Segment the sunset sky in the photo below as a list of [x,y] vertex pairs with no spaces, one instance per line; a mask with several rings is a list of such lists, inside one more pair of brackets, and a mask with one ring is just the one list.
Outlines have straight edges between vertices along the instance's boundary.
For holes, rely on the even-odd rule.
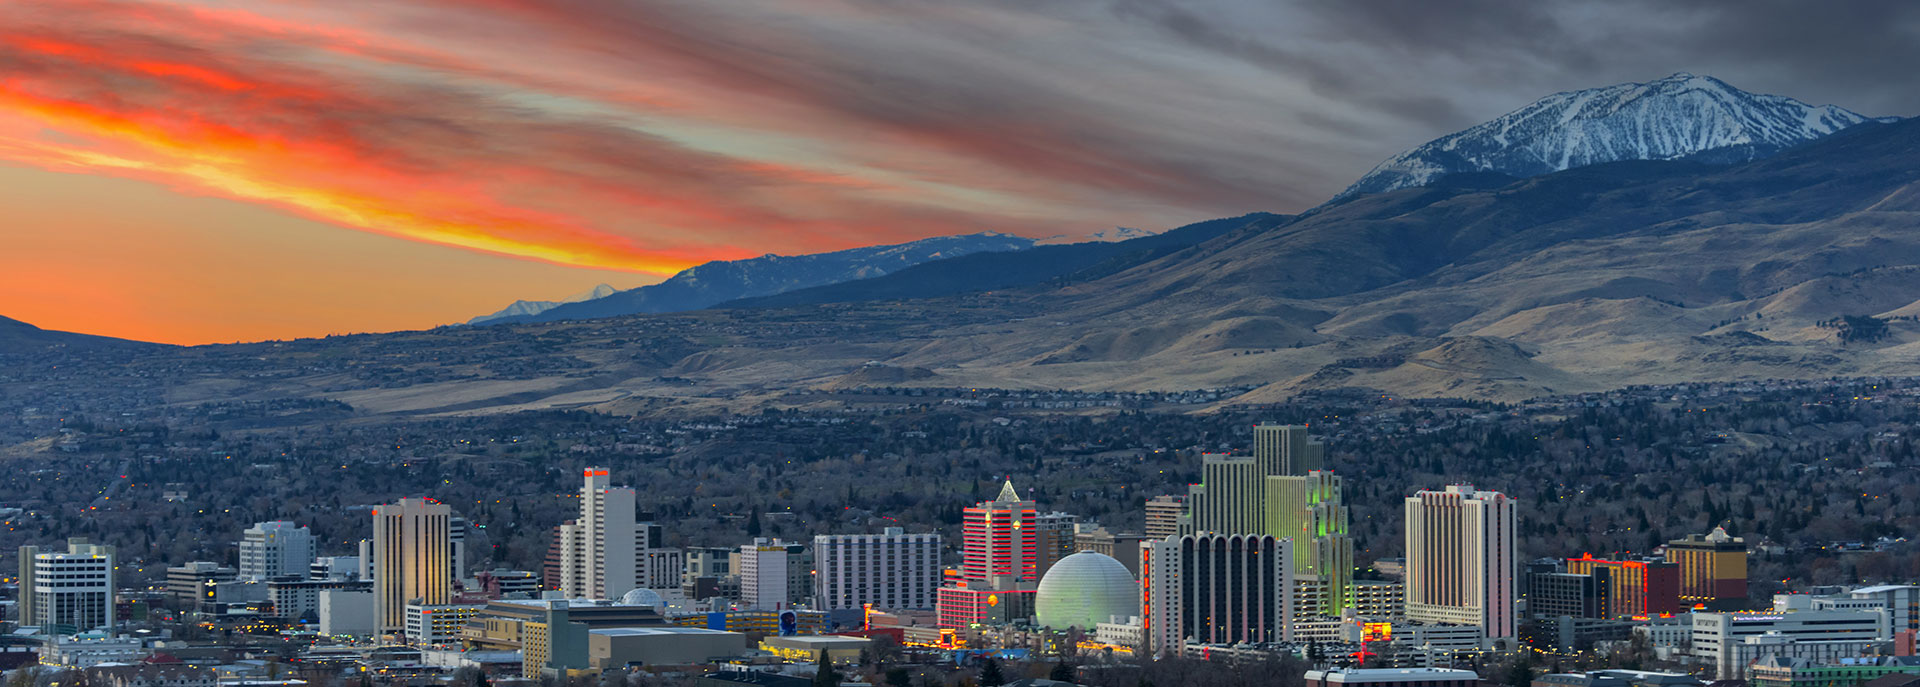
[[1738,86],[1876,114],[1914,114],[1920,101],[1907,70],[1920,59],[1914,14],[1902,3],[1863,3],[1845,17],[1794,3],[1732,17],[1720,6],[1509,4],[1473,14],[1432,9],[1453,3],[1110,2],[739,0],[491,0],[160,2],[133,0],[0,0],[0,314],[48,328],[175,343],[221,342],[430,327],[492,311],[516,299],[557,299],[602,283],[631,288],[707,260],[816,252],[977,231],[1079,236],[1119,226],[1157,229],[1255,210],[1294,212],[1318,204],[1388,155],[1559,91],[1696,71]]

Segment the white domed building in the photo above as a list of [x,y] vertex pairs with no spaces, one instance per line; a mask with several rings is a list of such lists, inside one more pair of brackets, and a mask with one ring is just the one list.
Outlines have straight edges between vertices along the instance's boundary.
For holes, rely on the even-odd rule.
[[637,588],[628,592],[623,596],[619,605],[626,606],[639,606],[652,608],[658,611],[662,611],[666,605],[662,596],[656,591],[645,588]]
[[1140,613],[1140,589],[1137,581],[1123,564],[1110,556],[1090,551],[1083,551],[1063,558],[1050,567],[1039,583],[1035,601],[1036,622],[1041,626],[1062,629],[1075,626],[1090,631],[1099,623],[1108,622],[1112,616],[1129,617]]

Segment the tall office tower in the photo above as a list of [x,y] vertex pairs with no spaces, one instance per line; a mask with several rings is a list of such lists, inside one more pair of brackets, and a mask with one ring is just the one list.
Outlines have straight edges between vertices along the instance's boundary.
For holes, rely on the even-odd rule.
[[994,500],[964,509],[963,517],[962,565],[950,584],[939,588],[936,604],[940,627],[961,628],[1021,617],[1019,609],[1031,610],[1044,554],[1042,550],[1041,515],[1035,502],[1021,498],[1009,479]]
[[1296,608],[1302,617],[1337,615],[1352,605],[1353,544],[1348,530],[1350,514],[1343,502],[1341,478],[1324,469],[1325,445],[1311,438],[1306,426],[1262,424],[1255,428],[1253,456],[1203,455],[1202,483],[1191,487],[1187,502],[1193,533],[1230,534],[1265,534],[1294,540],[1294,574],[1300,585]]
[[1263,423],[1254,428],[1254,458],[1259,465],[1261,473],[1267,475],[1305,475],[1312,471],[1324,469],[1325,461],[1325,447],[1323,443],[1310,437],[1308,427],[1304,425],[1279,425]]
[[1063,512],[1037,513],[1032,526],[1035,530],[1036,556],[1036,573],[1040,578],[1058,561],[1077,552],[1076,544],[1077,516]]
[[789,543],[763,537],[755,539],[754,543],[740,546],[740,569],[741,601],[747,610],[783,610],[791,606],[789,561]]
[[372,580],[377,571],[375,558],[376,552],[372,539],[362,539],[357,543],[358,559],[358,575],[361,580],[368,581]]
[[1343,480],[1330,471],[1313,470],[1304,475],[1270,476],[1266,478],[1267,534],[1293,540],[1294,571],[1303,591],[1299,596],[1296,611],[1303,618],[1322,615],[1337,616],[1344,610],[1353,606],[1353,544],[1349,531],[1349,509],[1343,503]]
[[815,573],[813,577],[815,610],[859,609],[870,603],[874,608],[895,610],[934,609],[941,572],[941,537],[937,534],[906,534],[903,528],[889,527],[882,534],[844,535],[819,535],[814,538]]
[[454,516],[449,519],[449,573],[452,579],[458,581],[465,579],[466,567],[466,543],[471,524],[465,517]]
[[1115,533],[1100,527],[1081,527],[1075,536],[1076,548],[1080,551],[1090,551],[1105,555],[1121,562],[1135,578],[1139,579],[1139,549],[1142,542],[1154,539],[1145,535],[1129,533]]
[[40,552],[40,546],[27,545],[19,547],[17,559],[18,585],[16,606],[18,623],[23,626],[29,625],[28,620],[35,617],[36,610],[33,601],[34,578],[37,570],[36,559]]
[[1596,559],[1587,554],[1581,558],[1567,560],[1566,567],[1569,574],[1594,575],[1597,570],[1606,570],[1606,575],[1595,575],[1607,585],[1607,602],[1600,617],[1615,618],[1626,616],[1681,612],[1679,593],[1681,576],[1678,564],[1657,560],[1634,560],[1616,561]]
[[549,548],[542,564],[542,589],[552,591],[561,590],[563,581],[563,560],[566,554],[567,528],[574,525],[575,521],[567,521],[562,524],[554,527],[551,534]]
[[1209,534],[1248,534],[1263,533],[1265,513],[1264,500],[1265,475],[1260,472],[1258,463],[1253,457],[1237,457],[1227,454],[1202,454],[1201,483],[1190,486],[1187,501],[1191,532]]
[[1665,552],[1666,561],[1679,565],[1680,584],[1679,595],[1685,605],[1705,604],[1710,610],[1729,610],[1743,606],[1747,598],[1747,550],[1743,539],[1730,536],[1723,528],[1717,527],[1707,535],[1689,535],[1683,539],[1669,542]]
[[68,635],[102,628],[112,630],[115,614],[114,573],[115,550],[112,546],[89,544],[86,538],[70,538],[66,553],[41,552],[39,547],[27,546],[20,549],[21,576],[19,582],[19,624],[24,627],[38,627],[48,634]]
[[243,532],[243,539],[240,543],[238,573],[241,578],[261,580],[286,575],[306,575],[315,555],[313,538],[309,529],[288,521],[270,521],[257,523]]
[[1269,518],[1266,478],[1278,476],[1306,476],[1324,467],[1325,444],[1310,438],[1307,426],[1262,424],[1254,429],[1254,455],[1239,457],[1222,454],[1203,454],[1202,483],[1191,487],[1187,501],[1193,533],[1235,534],[1274,533]]
[[399,633],[405,630],[407,604],[442,605],[452,600],[452,579],[449,572],[451,510],[447,505],[425,498],[404,498],[395,503],[379,506],[373,510],[374,537],[370,548],[375,586],[376,619],[380,633]]
[[788,588],[788,600],[790,606],[811,606],[813,595],[813,576],[815,568],[815,557],[809,543],[787,542]]
[[1481,626],[1490,640],[1515,637],[1515,507],[1512,499],[1497,492],[1477,491],[1471,486],[1453,485],[1442,491],[1423,490],[1405,500],[1406,593],[1407,617],[1413,621]]
[[650,522],[638,523],[635,536],[636,558],[635,567],[636,587],[651,589],[676,589],[681,586],[684,569],[684,550],[665,546],[664,529],[657,524]]
[[1144,533],[1148,539],[1162,539],[1182,533],[1183,523],[1187,518],[1186,495],[1160,495],[1149,499],[1145,504],[1145,518]]
[[1016,581],[1037,583],[1039,575],[1038,507],[1036,503],[1021,499],[1010,480],[1005,483],[995,500],[963,509],[963,545],[962,578],[971,581],[989,581],[999,577],[1009,577]]
[[1235,535],[1201,534],[1179,536],[1143,543],[1142,615],[1149,651],[1156,654],[1180,652],[1184,643],[1221,644],[1277,642],[1291,640],[1294,611],[1291,591],[1296,584],[1288,561],[1292,558],[1291,541],[1267,535]]
[[616,599],[637,587],[637,564],[635,494],[631,488],[609,486],[609,470],[601,466],[584,470],[584,483],[580,491],[580,517],[571,524],[562,526],[561,591],[570,598]]

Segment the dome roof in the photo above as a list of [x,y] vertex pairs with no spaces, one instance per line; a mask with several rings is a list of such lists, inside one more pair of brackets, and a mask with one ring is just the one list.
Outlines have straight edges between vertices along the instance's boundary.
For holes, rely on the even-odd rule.
[[1097,623],[1108,622],[1111,616],[1131,616],[1139,614],[1139,585],[1128,569],[1115,558],[1088,550],[1065,557],[1051,566],[1041,580],[1036,593],[1036,621],[1040,625],[1057,629],[1076,627],[1091,630]]
[[666,604],[660,594],[651,589],[643,588],[637,588],[628,592],[622,597],[620,605],[627,606],[643,606],[657,609],[662,607]]

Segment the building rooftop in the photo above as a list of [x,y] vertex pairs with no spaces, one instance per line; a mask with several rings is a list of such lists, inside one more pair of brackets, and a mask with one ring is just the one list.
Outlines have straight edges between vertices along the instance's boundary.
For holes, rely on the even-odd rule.
[[1334,668],[1327,670],[1314,670],[1305,672],[1305,679],[1310,683],[1318,681],[1349,683],[1396,682],[1414,682],[1440,680],[1479,680],[1478,674],[1472,671],[1440,668],[1374,668],[1370,669]]
[[870,644],[872,640],[864,637],[824,635],[809,635],[807,636],[775,636],[767,637],[764,641],[780,644],[788,644],[808,648],[830,648],[836,645],[845,646],[865,645]]
[[1849,591],[1850,594],[1873,593],[1881,593],[1906,589],[1913,589],[1916,585],[1876,585],[1878,586],[1863,587]]
[[588,631],[592,634],[615,636],[677,635],[727,635],[736,633],[705,628],[678,626],[665,626],[661,627],[631,628],[633,627],[595,629]]

